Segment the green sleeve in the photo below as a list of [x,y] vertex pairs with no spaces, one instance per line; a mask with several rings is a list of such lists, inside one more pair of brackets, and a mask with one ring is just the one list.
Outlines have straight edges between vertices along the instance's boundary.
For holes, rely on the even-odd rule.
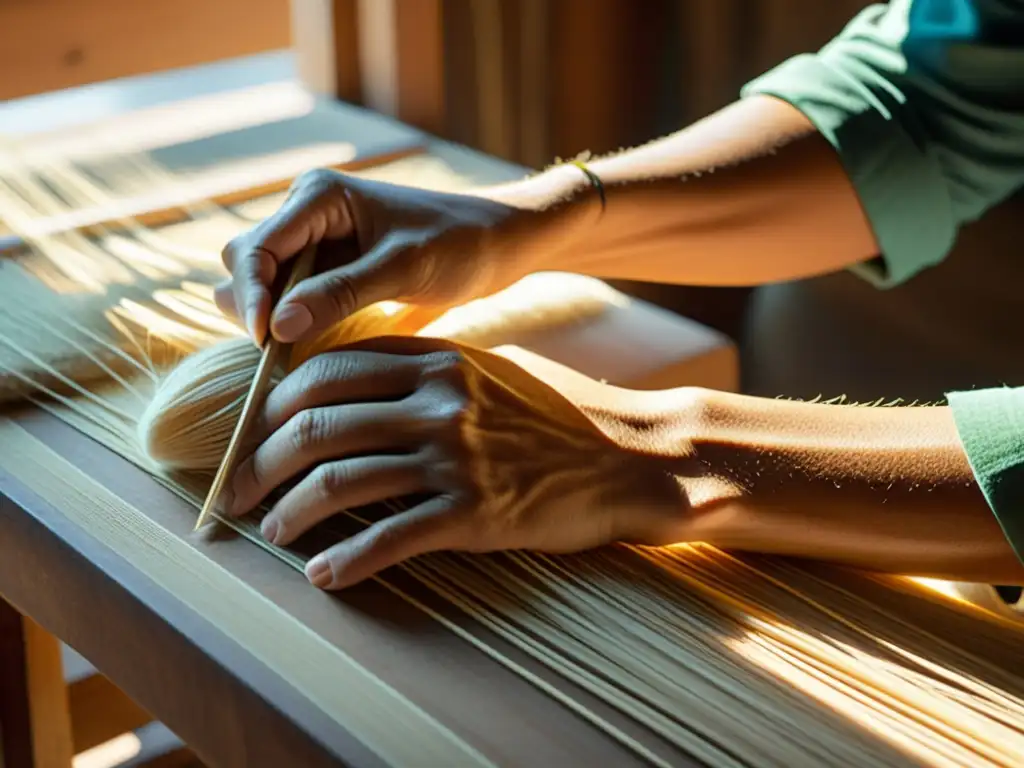
[[949,394],[948,400],[953,412],[960,438],[980,487],[1018,557],[1024,562],[1024,387],[1014,388],[999,388]]
[[804,113],[838,150],[880,244],[881,258],[856,270],[881,288],[897,284],[945,258],[961,225],[976,218],[1024,184],[1024,0],[893,0],[887,5],[870,6],[854,19],[841,34],[818,53],[797,56],[744,87],[743,94],[767,94],[789,102]]

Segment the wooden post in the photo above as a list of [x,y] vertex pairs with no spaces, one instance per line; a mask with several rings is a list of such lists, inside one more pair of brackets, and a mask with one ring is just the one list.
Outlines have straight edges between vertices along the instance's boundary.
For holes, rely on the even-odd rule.
[[442,0],[291,0],[293,45],[301,78],[312,91],[351,103],[361,104],[429,132],[443,133],[445,125]]
[[682,0],[679,7],[680,34],[679,39],[683,77],[681,92],[682,112],[679,126],[700,119],[723,107],[736,99],[748,71],[749,47],[744,45],[744,25],[750,26],[751,22],[744,18],[746,0],[719,0],[711,4],[703,0]]
[[361,103],[362,97],[357,12],[358,0],[291,0],[291,38],[300,78],[313,92],[356,104]]
[[[388,0],[394,7],[393,21],[397,64],[395,70],[396,105],[393,115],[403,122],[432,133],[443,134],[446,123],[446,109],[444,75],[443,0]],[[380,0],[369,0],[376,3]]]
[[60,642],[28,618],[22,616],[4,601],[0,600],[0,730],[0,768],[70,768],[72,761],[73,751],[67,689],[63,673]]
[[671,32],[663,21],[675,0],[446,0],[292,0],[294,45],[303,79],[313,91],[360,104],[434,134],[532,168],[587,150],[606,152],[653,137],[660,79],[668,77],[659,54]]

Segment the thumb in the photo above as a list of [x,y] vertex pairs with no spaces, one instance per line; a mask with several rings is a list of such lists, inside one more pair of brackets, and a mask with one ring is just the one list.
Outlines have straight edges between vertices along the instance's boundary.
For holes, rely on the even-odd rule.
[[408,270],[402,268],[395,254],[400,247],[389,234],[367,254],[339,267],[307,278],[282,297],[275,310],[271,322],[271,330],[275,338],[286,343],[315,338],[319,334],[362,309],[381,301],[399,299],[411,292]]
[[232,304],[251,336],[258,341],[265,337],[272,305],[270,289],[277,277],[281,265],[297,256],[307,245],[318,243],[325,238],[340,239],[352,235],[354,230],[352,215],[342,186],[335,177],[324,172],[311,172],[296,180],[290,195],[276,212],[249,230],[237,236],[222,251],[222,261],[232,275]]

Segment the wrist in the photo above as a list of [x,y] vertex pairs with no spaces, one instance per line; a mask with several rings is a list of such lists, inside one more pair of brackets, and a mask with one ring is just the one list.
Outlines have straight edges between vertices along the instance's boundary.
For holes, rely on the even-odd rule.
[[[729,476],[728,463],[710,460],[710,447],[717,445],[724,412],[729,404],[719,392],[693,387],[659,391],[624,390],[605,385],[601,390],[602,400],[580,404],[583,410],[629,459],[634,471],[649,477],[670,478],[673,492],[664,497],[657,530],[644,538],[647,544],[665,544],[699,542],[721,546],[743,501],[744,489]],[[651,481],[652,488],[662,484]]]
[[519,180],[491,186],[477,188],[473,193],[479,196],[522,210],[539,211],[550,209],[568,201],[577,200],[591,186],[586,176],[576,167],[570,164],[558,164]]
[[540,271],[574,271],[567,256],[597,221],[601,214],[600,196],[586,174],[577,167],[568,164],[553,166],[545,171],[516,182],[476,190],[474,194],[517,210],[496,225],[496,235],[512,248],[511,253],[521,263],[524,274]]

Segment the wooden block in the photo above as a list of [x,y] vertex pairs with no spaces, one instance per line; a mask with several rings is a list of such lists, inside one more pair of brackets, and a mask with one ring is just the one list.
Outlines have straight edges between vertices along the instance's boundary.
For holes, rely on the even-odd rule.
[[593,378],[618,386],[639,390],[655,390],[682,387],[697,387],[735,392],[739,385],[738,354],[732,342],[725,336],[683,317],[638,300],[632,300],[622,294],[623,304],[612,304],[600,315],[584,323],[549,328],[523,336],[511,335],[511,343],[565,365]]

